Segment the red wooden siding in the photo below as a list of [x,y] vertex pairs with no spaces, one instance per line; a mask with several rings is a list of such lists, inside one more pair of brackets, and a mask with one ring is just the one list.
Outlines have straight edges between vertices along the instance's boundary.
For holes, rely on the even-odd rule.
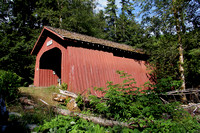
[[69,61],[68,52],[67,48],[65,48],[62,53],[62,57],[61,68],[61,82],[63,83],[64,82],[68,84],[69,82],[68,83],[69,79]]
[[[93,88],[96,87],[106,87],[106,82],[108,81],[112,81],[115,83],[120,83],[122,80],[116,72],[118,70],[127,72],[128,74],[132,74],[132,75],[135,79],[138,87],[148,81],[146,68],[145,63],[144,61],[139,61],[132,59],[124,58],[115,56],[111,53],[83,48],[73,47],[68,47],[68,53],[69,69],[69,90],[74,92],[77,93],[81,93],[85,91],[85,93],[88,88],[92,88],[91,89],[92,94],[94,94]],[[100,96],[102,94],[96,94]]]
[[39,86],[46,86],[57,85],[58,83],[57,78],[58,80],[58,76],[56,75],[54,75],[52,70],[44,69],[40,69],[39,72],[39,76],[40,80],[39,78],[40,83],[39,81]]

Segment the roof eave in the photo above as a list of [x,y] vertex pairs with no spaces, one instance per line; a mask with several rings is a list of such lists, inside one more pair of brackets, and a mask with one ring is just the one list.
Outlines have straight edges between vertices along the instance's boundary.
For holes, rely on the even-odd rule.
[[31,56],[32,55],[36,54],[34,55],[38,54],[35,52],[36,48],[37,47],[38,47],[40,40],[42,38],[42,34],[43,35],[45,30],[50,32],[51,33],[55,34],[57,36],[63,40],[64,40],[64,37],[59,34],[56,32],[52,30],[45,26],[44,26],[34,46],[34,47],[31,52]]
[[90,42],[76,39],[69,38],[62,35],[55,31],[51,27],[45,26],[44,27],[41,32],[36,42],[32,51],[31,50],[31,55],[38,55],[36,54],[40,51],[36,48],[40,46],[40,41],[42,41],[42,39],[45,35],[46,38],[47,36],[46,32],[44,35],[45,30],[46,31],[48,31],[48,34],[51,33],[55,35],[61,39],[64,40],[70,40],[81,41],[85,43],[89,43],[95,45],[101,45],[107,47],[111,47],[115,49],[118,49],[124,51],[136,53],[141,54],[145,54],[144,52],[137,50],[133,50],[115,47],[109,46],[103,44],[95,43]]

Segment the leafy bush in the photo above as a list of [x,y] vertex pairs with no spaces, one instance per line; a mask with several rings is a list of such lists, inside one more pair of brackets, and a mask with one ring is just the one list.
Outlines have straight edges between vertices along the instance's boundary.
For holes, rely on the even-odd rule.
[[12,101],[13,100],[18,97],[18,91],[19,93],[18,87],[20,87],[21,80],[21,76],[20,78],[16,73],[9,72],[11,71],[6,71],[0,70],[0,94],[2,95],[6,102]]
[[177,132],[175,131],[182,132],[187,132],[200,131],[200,125],[196,120],[191,117],[189,113],[184,111],[179,105],[179,103],[175,103],[163,104],[157,93],[153,90],[142,90],[134,85],[136,83],[134,79],[129,75],[122,71],[118,71],[121,78],[125,78],[122,84],[113,84],[112,82],[108,82],[107,89],[101,88],[96,89],[106,94],[105,95],[104,98],[99,98],[95,96],[90,96],[91,101],[90,104],[94,107],[93,112],[100,114],[109,119],[113,119],[122,121],[133,122],[133,126],[137,126],[140,131],[149,132]]
[[96,113],[105,114],[105,117],[109,118],[113,118],[117,120],[127,120],[132,117],[136,116],[140,114],[140,107],[136,107],[138,106],[137,104],[133,102],[137,96],[135,95],[141,95],[138,87],[134,86],[135,82],[134,78],[131,78],[131,75],[127,75],[129,74],[122,72],[124,71],[117,71],[121,78],[127,78],[120,84],[113,84],[113,82],[108,82],[108,84],[107,89],[102,88],[98,88],[96,89],[102,92],[106,94],[105,95],[104,98],[99,98],[95,96],[90,96],[91,101],[91,105],[95,107],[95,110],[94,110]]
[[89,122],[86,120],[80,118],[76,116],[73,117],[69,116],[64,116],[58,115],[57,117],[53,119],[49,122],[45,121],[45,123],[39,127],[40,128],[34,129],[38,132],[48,132],[65,133],[84,133],[82,132],[91,133],[97,133],[114,132],[133,132],[131,129],[118,127],[110,128],[112,127],[107,127],[107,128],[91,122]]
[[182,81],[180,80],[174,80],[171,76],[167,76],[169,77],[158,79],[156,80],[156,84],[150,84],[152,83],[146,84],[150,87],[155,89],[153,90],[157,92],[155,93],[161,93],[165,92],[173,90],[171,89],[175,90],[179,89],[181,87]]
[[82,111],[85,107],[84,105],[85,103],[82,96],[81,95],[77,95],[79,96],[75,99],[78,106]]

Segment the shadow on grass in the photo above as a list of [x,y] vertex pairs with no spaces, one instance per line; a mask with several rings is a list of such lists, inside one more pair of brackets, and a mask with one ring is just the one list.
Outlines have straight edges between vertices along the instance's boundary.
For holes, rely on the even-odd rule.
[[[22,102],[18,99],[13,102],[9,104],[7,108],[9,112],[16,112],[13,114],[9,115],[8,123],[7,121],[5,124],[7,127],[5,131],[5,133],[10,133],[14,132],[27,133],[32,131],[26,126],[30,124],[40,125],[44,123],[44,121],[49,121],[54,118],[55,118],[56,115],[53,110],[53,106],[51,105],[48,106],[38,100],[38,97],[35,97],[29,94],[30,93],[24,93],[24,92],[20,94],[20,97],[27,97],[28,100],[34,101],[34,105],[29,105],[25,103]],[[18,115],[14,114],[17,113]]]

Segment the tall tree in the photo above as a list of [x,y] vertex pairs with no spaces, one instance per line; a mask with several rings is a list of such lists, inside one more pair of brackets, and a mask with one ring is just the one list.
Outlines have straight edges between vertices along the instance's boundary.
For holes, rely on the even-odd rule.
[[[184,9],[184,4],[185,4],[183,0],[172,0],[172,9],[175,21],[175,25],[178,38],[179,52],[179,65],[180,77],[182,81],[181,90],[185,90],[186,86],[185,87],[185,82],[184,67],[183,68],[184,63],[183,50],[182,34],[185,34],[186,30],[186,29],[184,21],[184,14],[185,16]],[[182,100],[184,101],[186,100],[186,96],[183,96]]]
[[98,28],[96,30],[96,37],[103,38],[101,39],[106,39],[106,33],[105,29],[106,27],[106,23],[105,14],[103,10],[101,10],[95,15],[97,18],[98,22],[96,23]]
[[37,3],[37,8],[35,12],[36,15],[37,13],[38,19],[42,24],[42,25],[46,25],[59,28],[65,29],[67,30],[85,34],[93,36],[96,36],[98,31],[100,30],[98,26],[99,26],[99,23],[102,23],[100,19],[96,13],[94,13],[95,4],[94,0],[74,0],[70,1],[64,0],[50,0],[52,1],[46,0],[42,0]]
[[143,32],[140,24],[135,21],[134,8],[134,4],[129,0],[121,0],[120,5],[121,3],[121,12],[117,20],[117,30],[116,28],[117,34],[117,39],[116,41],[121,43],[125,43],[129,45],[135,46],[137,43],[141,43],[143,36]]
[[191,88],[199,88],[200,82],[200,49],[200,29],[198,28],[197,28],[194,30],[186,33],[185,38],[183,40],[184,43],[188,45],[184,48],[185,52],[184,56],[185,66],[185,75],[187,83],[187,87],[188,86]]
[[134,18],[134,14],[132,13],[134,9],[133,6],[132,2],[129,1],[131,0],[121,0],[121,2],[120,2],[122,9],[121,7],[121,12],[118,19],[117,20],[117,41],[120,42],[124,42],[128,41],[130,36],[128,34],[129,29],[128,31],[128,29],[131,24],[135,22]]
[[115,1],[116,0],[109,0],[106,2],[108,2],[106,7],[105,9],[106,19],[107,25],[106,29],[107,33],[107,39],[114,41],[116,41],[117,35],[116,31],[117,27],[117,7]]
[[36,20],[32,14],[35,8],[35,5],[36,1],[30,1],[26,0],[22,1],[16,0],[11,0],[13,1],[7,0],[9,1],[3,1],[3,5],[7,6],[7,8],[1,8],[2,12],[4,12],[4,19],[2,19],[0,27],[1,27],[0,34],[0,45],[1,49],[0,60],[0,69],[12,71],[16,73],[23,78],[23,82],[30,83],[32,79],[33,75],[33,66],[34,68],[33,61],[34,57],[30,56],[30,53],[35,41],[38,34],[37,27],[35,24]]
[[[180,89],[183,90],[185,89],[185,81],[184,70],[183,46],[183,37],[186,32],[187,28],[186,22],[188,21],[185,16],[189,15],[188,14],[188,8],[190,4],[191,1],[177,0],[169,0],[165,1],[161,0],[146,0],[148,1],[143,1],[142,6],[143,11],[144,15],[143,18],[145,18],[146,22],[148,22],[152,20],[156,17],[159,21],[163,22],[159,24],[160,29],[156,32],[163,33],[167,34],[165,33],[175,34],[177,37],[177,44],[179,51],[179,67],[180,79],[182,80],[182,84]],[[185,100],[185,97],[183,97],[183,100]],[[162,18],[159,20],[158,18]],[[147,26],[151,26],[153,25],[149,25]],[[151,16],[156,16],[154,17]]]

